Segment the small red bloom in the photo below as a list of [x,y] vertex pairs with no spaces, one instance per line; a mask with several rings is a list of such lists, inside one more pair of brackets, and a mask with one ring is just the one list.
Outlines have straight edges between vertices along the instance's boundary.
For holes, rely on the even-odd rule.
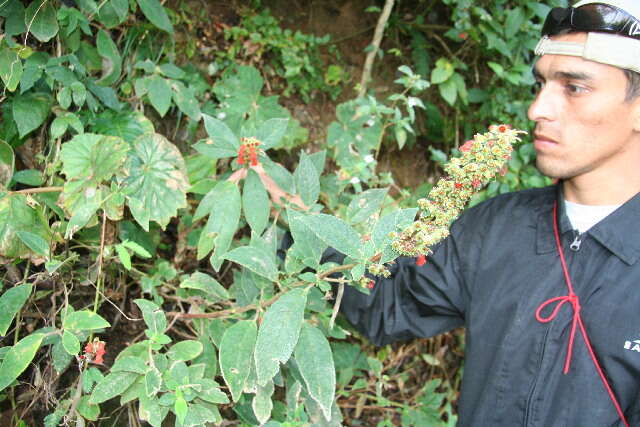
[[478,179],[474,179],[472,182],[472,186],[477,189],[478,188],[482,186],[480,185],[482,185],[480,180]]
[[507,131],[507,130],[511,128],[511,126],[509,125],[500,125],[498,128],[499,132],[503,133]]
[[456,182],[455,185],[454,183],[456,189],[459,189],[463,187],[463,184],[461,183]]
[[463,40],[466,40],[468,37],[468,33],[466,32],[463,32],[459,33],[458,37]]
[[375,282],[374,280],[370,280],[367,284],[367,288],[369,289],[373,289],[375,286]]
[[256,149],[256,148],[252,146],[250,147],[249,148],[249,157],[251,166],[257,166],[258,164]]
[[245,155],[246,147],[243,143],[239,148],[238,153],[238,158],[237,160],[239,165],[243,165],[245,162]]
[[467,141],[458,149],[462,152],[466,152],[470,151],[474,142],[474,140],[470,140],[468,141]]
[[88,342],[84,349],[86,355],[92,357],[86,357],[93,363],[98,364],[102,364],[104,360],[103,359],[105,352],[106,354],[106,348],[105,350],[106,343],[102,341],[97,338],[94,338],[93,342]]
[[427,257],[423,254],[421,255],[419,255],[416,260],[416,264],[417,266],[421,266],[425,265],[427,261]]

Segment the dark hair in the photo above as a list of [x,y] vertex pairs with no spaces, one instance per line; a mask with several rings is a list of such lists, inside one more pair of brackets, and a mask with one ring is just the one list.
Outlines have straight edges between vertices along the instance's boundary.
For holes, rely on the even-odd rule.
[[627,79],[627,90],[625,100],[626,102],[630,102],[634,100],[640,96],[640,73],[625,69],[623,71]]

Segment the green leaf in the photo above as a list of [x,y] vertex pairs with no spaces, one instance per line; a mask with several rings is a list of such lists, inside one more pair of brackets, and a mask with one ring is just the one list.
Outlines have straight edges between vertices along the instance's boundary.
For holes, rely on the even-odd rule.
[[99,315],[88,310],[83,310],[70,313],[63,319],[63,328],[76,331],[85,331],[107,328],[111,325],[106,320]]
[[312,160],[308,156],[303,153],[300,158],[300,162],[294,173],[294,178],[297,192],[306,206],[312,206],[316,201],[320,193],[320,176]]
[[143,13],[151,23],[160,29],[168,32],[169,33],[173,33],[173,27],[165,10],[161,3],[157,0],[136,0]]
[[266,385],[262,386],[258,385],[255,396],[252,403],[252,408],[257,419],[262,426],[271,416],[273,405],[272,396],[274,392],[274,385],[273,381],[268,381]]
[[145,231],[149,231],[149,220],[156,221],[161,227],[165,227],[171,218],[177,214],[177,210],[187,206],[186,199],[186,191],[189,187],[184,159],[177,148],[161,135],[155,134],[142,134],[135,140],[127,162],[128,175],[124,182],[125,186],[124,190],[132,215]]
[[159,306],[152,302],[144,299],[136,299],[134,301],[142,311],[144,321],[151,332],[155,334],[163,334],[167,326],[166,316]]
[[33,252],[17,237],[17,231],[26,231],[38,235],[45,240],[50,239],[49,231],[42,214],[41,208],[35,209],[30,207],[25,196],[20,194],[14,194],[3,197],[0,197],[0,254],[8,258],[32,256]]
[[252,231],[257,235],[261,235],[268,224],[270,212],[270,204],[268,194],[259,176],[254,170],[250,169],[244,182],[242,197],[242,207],[245,218],[249,224]]
[[308,215],[292,210],[287,210],[287,214],[289,222],[289,226],[294,240],[294,245],[287,251],[287,257],[296,257],[303,261],[309,267],[317,269],[319,266],[319,261],[322,254],[328,245],[324,244],[323,242],[305,221]]
[[32,284],[23,284],[5,290],[0,297],[0,336],[5,336],[14,318],[21,309],[28,299],[32,290]]
[[27,231],[17,231],[16,234],[21,241],[30,249],[35,253],[42,256],[49,257],[49,243],[45,239],[38,235]]
[[127,270],[131,270],[132,266],[131,261],[131,257],[130,255],[124,246],[120,244],[116,245],[115,244],[115,249],[118,256],[118,257],[123,265]]
[[190,277],[183,281],[180,285],[181,288],[196,289],[203,291],[209,296],[211,301],[215,301],[228,300],[230,297],[228,291],[219,282],[209,275],[199,272],[195,272]]
[[219,362],[222,375],[231,393],[233,401],[237,402],[242,394],[247,379],[251,370],[252,363],[257,334],[257,327],[255,321],[240,321],[225,330],[219,345]]
[[92,130],[96,133],[119,137],[132,144],[138,136],[147,133],[152,133],[155,131],[153,125],[149,119],[139,112],[133,111],[123,111],[119,112],[111,111],[105,111],[97,118]]
[[347,221],[351,224],[356,224],[361,223],[367,220],[380,209],[388,190],[389,189],[371,189],[359,194],[352,199],[347,209],[346,216]]
[[198,341],[194,340],[184,340],[186,341],[181,341],[175,344],[167,351],[167,355],[171,360],[176,361],[187,361],[191,360],[195,358],[202,353],[203,347],[202,343]]
[[46,335],[39,333],[33,333],[23,338],[8,350],[4,357],[0,366],[0,391],[12,384],[18,377],[29,365],[33,359],[43,340]]
[[123,23],[128,15],[128,11],[129,7],[128,0],[107,0],[106,3],[102,2],[98,15],[98,19],[108,28],[113,28]]
[[509,39],[515,36],[519,31],[522,26],[526,20],[526,16],[522,7],[516,7],[512,9],[507,11],[507,18],[504,30],[506,38]]
[[354,229],[341,219],[327,214],[319,214],[304,217],[303,221],[312,231],[315,235],[327,245],[334,248],[346,255],[357,259],[362,256],[361,247],[362,246],[360,236]]
[[174,412],[179,423],[184,424],[188,409],[187,403],[183,396],[183,395],[179,388],[176,392],[176,398],[174,404]]
[[307,295],[306,291],[302,289],[293,289],[282,296],[269,308],[265,314],[258,333],[254,356],[258,384],[264,385],[274,377],[279,372],[279,363],[286,363],[292,354],[299,337],[300,330],[302,326]]
[[0,78],[9,92],[15,91],[23,75],[23,66],[17,52],[11,49],[4,43],[0,41]]
[[75,180],[82,181],[84,187],[95,185],[108,180],[118,172],[125,162],[129,148],[128,144],[121,138],[88,133],[74,136],[69,142],[63,144],[60,155],[63,163],[62,170],[68,180]]
[[74,334],[67,330],[64,330],[62,337],[62,344],[65,350],[71,355],[78,355],[80,351],[80,343],[78,339]]
[[454,105],[457,98],[458,90],[454,79],[450,79],[445,82],[437,86],[438,87],[440,94],[445,101],[450,105]]
[[260,148],[266,150],[278,145],[285,134],[289,123],[289,118],[273,118],[275,119],[270,119],[263,122],[258,129],[255,136],[261,143]]
[[102,58],[102,76],[98,81],[101,85],[108,86],[113,85],[119,78],[122,71],[122,59],[117,47],[109,34],[103,30],[99,30],[97,35],[96,44],[98,53]]
[[240,145],[239,139],[227,125],[222,121],[204,114],[202,116],[209,139],[204,142],[197,143],[194,148],[201,153],[207,156],[215,159],[220,158],[233,157],[237,156]]
[[371,236],[371,240],[377,251],[381,251],[385,247],[391,244],[393,239],[388,235],[392,232],[396,232],[400,231],[411,224],[415,219],[418,209],[416,208],[409,209],[405,209],[397,210],[380,218],[374,227]]
[[143,375],[149,370],[149,368],[146,361],[140,357],[130,356],[125,356],[121,357],[119,356],[111,368],[111,372],[131,372]]
[[276,281],[278,274],[278,269],[273,259],[266,251],[261,248],[250,246],[242,246],[227,252],[224,256],[224,258],[241,265],[247,268],[255,273],[272,281]]
[[147,84],[149,101],[162,118],[166,113],[171,105],[172,97],[172,92],[171,87],[166,79],[157,75],[153,75],[148,78],[148,82]]
[[16,124],[21,138],[42,125],[50,113],[53,102],[53,98],[48,94],[32,92],[16,96],[13,101],[12,106],[12,110],[13,118]]
[[240,193],[236,184],[228,181],[224,181],[217,184],[207,195],[211,194],[211,200],[218,201],[224,200],[224,203],[218,202],[213,204],[210,212],[208,221],[202,232],[198,243],[197,254],[198,259],[201,259],[209,253],[213,248],[214,251],[211,260],[212,266],[218,271],[224,259],[223,256],[228,250],[238,226],[240,217],[241,204]]
[[160,391],[162,383],[162,378],[160,373],[157,369],[153,369],[148,371],[145,375],[145,391],[148,397],[152,397],[156,395]]
[[336,377],[335,368],[330,345],[322,332],[318,329],[310,325],[305,323],[302,328],[298,342],[295,349],[295,359],[297,363],[299,371],[304,381],[308,393],[320,406],[324,415],[327,420],[331,420],[331,410],[333,403],[336,384]]
[[431,80],[431,84],[440,84],[444,82],[450,78],[454,72],[454,68],[450,61],[445,58],[440,58],[436,63],[436,68],[432,69]]
[[82,396],[78,404],[77,409],[80,415],[85,418],[92,421],[97,421],[100,414],[100,406],[96,404],[89,403],[89,396]]
[[44,184],[44,178],[42,174],[39,170],[35,169],[26,169],[14,173],[12,180],[17,183],[19,183],[31,186],[40,186]]
[[12,148],[9,144],[4,141],[0,139],[0,189],[7,188],[10,181],[11,181],[14,171],[15,164],[15,160],[14,153]]
[[25,11],[25,23],[29,32],[37,39],[41,42],[45,43],[52,39],[58,32],[59,28],[56,16],[56,11],[53,5],[53,1],[45,0],[33,0]]
[[173,100],[180,110],[190,118],[195,121],[199,121],[202,116],[199,103],[195,95],[195,89],[187,87],[180,81],[173,81],[171,86],[173,90]]
[[139,374],[128,372],[114,372],[104,377],[101,381],[97,383],[93,391],[90,396],[89,403],[94,404],[99,404],[121,394],[138,379]]

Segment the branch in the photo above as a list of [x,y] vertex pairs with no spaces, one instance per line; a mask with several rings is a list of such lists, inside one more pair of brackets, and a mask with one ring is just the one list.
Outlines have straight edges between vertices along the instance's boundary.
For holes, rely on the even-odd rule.
[[376,26],[372,43],[373,48],[367,55],[360,84],[360,89],[358,94],[358,98],[364,96],[366,92],[366,87],[371,77],[373,63],[381,42],[385,26],[388,20],[394,4],[394,0],[386,0],[384,7]]
[[26,189],[15,191],[10,191],[9,194],[28,194],[43,193],[58,192],[62,192],[64,188],[62,187],[41,187],[37,188]]

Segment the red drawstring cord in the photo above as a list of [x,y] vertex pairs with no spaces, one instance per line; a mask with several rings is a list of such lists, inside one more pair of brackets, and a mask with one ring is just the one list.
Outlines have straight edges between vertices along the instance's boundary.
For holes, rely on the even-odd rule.
[[[554,319],[564,303],[570,303],[573,309],[573,317],[564,369],[564,375],[569,372],[572,357],[572,353],[576,330],[579,327],[592,360],[598,373],[611,400],[615,407],[617,412],[625,427],[630,427],[611,387],[608,382],[594,352],[587,334],[587,332],[580,315],[580,309],[579,298],[574,292],[563,251],[558,228],[557,208],[559,203],[555,202],[553,212],[553,225],[556,244],[569,293],[565,296],[555,297],[548,300],[541,304],[536,311],[536,319],[542,323],[548,323]],[[557,303],[551,314],[544,318],[541,313],[547,306],[556,303]]]

